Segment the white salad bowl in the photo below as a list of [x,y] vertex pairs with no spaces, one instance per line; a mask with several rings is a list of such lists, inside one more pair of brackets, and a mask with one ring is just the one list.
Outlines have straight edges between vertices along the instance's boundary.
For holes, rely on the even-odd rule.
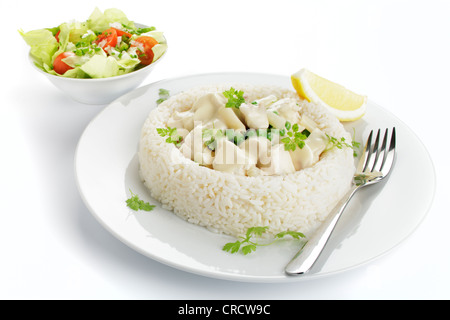
[[34,62],[33,58],[29,55],[30,60],[34,68],[46,76],[50,81],[54,85],[73,99],[81,103],[95,105],[108,104],[119,97],[132,90],[138,87],[153,70],[156,65],[167,53],[167,48],[162,56],[156,61],[138,70],[125,74],[117,76],[105,78],[86,79],[76,78],[71,78],[50,74],[37,67]]

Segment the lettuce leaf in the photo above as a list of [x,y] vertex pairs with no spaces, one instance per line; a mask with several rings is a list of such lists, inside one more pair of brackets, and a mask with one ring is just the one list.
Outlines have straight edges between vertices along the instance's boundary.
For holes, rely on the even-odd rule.
[[69,39],[71,30],[68,24],[64,23],[59,26],[59,30],[60,32],[58,36],[59,40],[59,49],[54,53],[52,57],[52,62],[61,53],[66,51],[67,44],[69,43]]
[[166,51],[168,46],[164,43],[160,43],[152,47],[152,52],[153,50],[154,55],[152,63],[153,63],[159,59]]
[[139,59],[116,60],[116,59],[110,56],[107,57],[103,55],[94,55],[93,57],[79,68],[84,72],[91,78],[104,78],[116,76],[128,73],[134,70],[136,66],[140,63]]
[[110,23],[116,22],[130,26],[134,27],[134,23],[128,19],[124,13],[121,10],[114,8],[107,9],[103,12],[96,7],[90,16],[87,21],[87,27],[95,32],[102,32],[110,27]]
[[65,77],[72,78],[89,78],[89,76],[80,68],[82,67],[76,67],[76,68],[69,70],[66,72],[65,72],[63,76]]
[[137,69],[135,68],[140,64],[140,60],[137,58],[133,59],[129,59],[117,60],[116,61],[119,66],[119,74],[123,74],[131,72]]
[[55,53],[58,49],[58,44],[53,34],[50,30],[46,29],[37,29],[39,30],[34,30],[24,33],[21,29],[19,32],[25,41],[31,48],[30,53],[34,60],[37,66],[44,70],[51,69],[53,60],[52,58]]
[[157,42],[161,44],[162,43],[166,43],[166,40],[164,36],[162,31],[153,30],[145,33],[143,33],[139,36],[148,36],[154,38]]

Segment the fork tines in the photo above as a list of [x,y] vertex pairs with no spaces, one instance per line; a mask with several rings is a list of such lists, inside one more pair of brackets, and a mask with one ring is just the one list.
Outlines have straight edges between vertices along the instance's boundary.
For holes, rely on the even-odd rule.
[[389,129],[386,129],[381,143],[381,147],[379,147],[380,143],[381,136],[380,134],[382,130],[378,129],[374,142],[372,143],[374,133],[373,129],[370,133],[366,145],[364,149],[364,160],[361,172],[380,172],[384,176],[388,174],[393,163],[395,158],[396,136],[395,126],[392,130],[390,141],[388,146]]

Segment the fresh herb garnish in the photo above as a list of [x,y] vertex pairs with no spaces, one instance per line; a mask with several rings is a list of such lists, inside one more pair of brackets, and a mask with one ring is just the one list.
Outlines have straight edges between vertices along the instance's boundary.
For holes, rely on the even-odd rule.
[[225,244],[222,250],[232,253],[236,253],[240,251],[245,255],[246,255],[256,250],[257,246],[266,246],[284,238],[286,236],[290,236],[294,239],[306,238],[303,233],[292,231],[284,231],[277,233],[271,241],[266,243],[258,243],[257,240],[259,239],[253,239],[256,237],[260,237],[268,230],[268,226],[261,227],[256,227],[247,228],[246,237],[240,237],[243,241],[237,240],[236,242],[232,242]]
[[299,131],[299,127],[298,124],[291,125],[291,123],[287,121],[286,120],[285,127],[287,131],[281,130],[280,133],[281,136],[287,135],[287,137],[282,138],[280,141],[285,145],[284,147],[286,151],[294,151],[297,147],[301,149],[304,147],[305,143],[305,141],[304,141],[307,137],[307,135],[302,132]]
[[224,91],[223,94],[228,100],[225,106],[228,108],[232,108],[233,107],[239,109],[240,105],[245,102],[245,100],[243,96],[244,92],[240,90],[240,91],[235,90],[232,86],[230,90]]
[[204,141],[204,145],[210,149],[212,151],[214,151],[217,145],[217,140],[225,136],[224,132],[220,129],[216,129],[204,128],[206,129],[202,129],[202,138]]
[[217,145],[217,139],[224,138],[238,146],[242,142],[246,139],[246,134],[242,132],[231,129],[226,129],[224,130],[220,129],[216,129],[204,128],[202,131],[202,136],[205,146],[207,147],[212,151],[214,151]]
[[83,56],[87,54],[92,55],[98,50],[96,49],[101,49],[94,43],[90,44],[89,42],[85,41],[80,41],[75,44],[75,49],[72,51],[78,56]]
[[166,140],[167,143],[172,143],[176,146],[178,147],[180,144],[182,140],[182,137],[178,135],[177,130],[177,128],[174,128],[169,127],[165,128],[158,128],[156,129],[158,134],[162,137],[167,137]]
[[334,147],[341,149],[345,147],[348,147],[353,149],[353,156],[357,158],[357,151],[360,147],[360,143],[353,140],[352,140],[351,144],[347,143],[344,137],[342,137],[339,139],[336,138],[328,135],[329,134],[326,134],[328,141],[329,147],[328,145],[328,150]]
[[130,198],[126,200],[126,202],[127,206],[133,210],[137,211],[139,210],[150,211],[154,209],[155,207],[155,205],[151,205],[151,204],[140,199],[138,195],[134,194],[130,189],[131,196]]
[[152,31],[156,29],[155,27],[149,27],[141,28],[129,26],[123,23],[122,24],[123,29],[132,33],[134,33],[138,35]]
[[137,28],[137,33],[139,34],[146,33],[152,31],[153,31],[157,28],[153,27],[147,27],[145,28]]
[[164,89],[160,88],[162,89],[159,89],[159,99],[156,101],[158,105],[165,101],[166,100],[170,97],[170,92],[168,90]]

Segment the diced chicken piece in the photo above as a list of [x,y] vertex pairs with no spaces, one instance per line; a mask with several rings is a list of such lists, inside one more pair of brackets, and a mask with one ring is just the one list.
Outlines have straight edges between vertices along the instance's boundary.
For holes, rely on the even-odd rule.
[[265,97],[254,101],[256,104],[258,106],[266,109],[275,102],[277,101],[277,97],[274,95],[269,95]]
[[239,130],[245,130],[245,125],[241,122],[239,118],[234,111],[230,108],[225,107],[226,102],[226,98],[222,94],[218,93],[208,93],[197,100],[193,106],[192,110],[194,111],[194,124],[198,121],[205,123],[218,119],[225,124],[227,128]]
[[215,157],[212,164],[213,169],[220,171],[237,174],[245,175],[246,171],[250,166],[255,164],[253,160],[248,157],[244,151],[239,148],[233,143],[224,138],[217,140],[217,145],[215,151]]
[[310,147],[306,144],[301,148],[297,148],[293,151],[289,151],[291,159],[296,171],[310,167],[315,163],[314,159],[314,155]]
[[289,98],[285,98],[277,101],[269,107],[269,110],[274,111],[275,111],[283,118],[293,124],[294,123],[298,123],[300,119],[300,115],[299,112],[301,108],[300,107],[296,102],[295,100]]
[[304,169],[312,166],[320,160],[320,156],[327,146],[328,140],[327,136],[319,129],[314,129],[310,134],[308,138],[305,140],[305,144],[303,148],[297,148],[293,151],[290,151],[292,160],[294,164],[296,170]]
[[305,145],[306,143],[310,148],[313,153],[314,157],[313,156],[314,161],[318,161],[320,156],[325,149],[326,149],[328,142],[328,137],[321,130],[317,128],[313,130],[305,141]]
[[187,129],[183,128],[177,128],[177,134],[184,140],[189,133],[189,131]]
[[307,116],[306,115],[302,115],[300,122],[301,125],[306,128],[309,132],[313,132],[314,130],[318,128],[318,127],[314,120],[313,120]]
[[176,111],[175,111],[172,117],[172,118],[177,120],[179,119],[183,119],[188,117],[192,117],[194,113],[192,111],[188,110],[189,111],[182,111],[184,112]]
[[220,107],[226,103],[226,98],[222,95],[218,93],[208,93],[199,97],[195,102],[191,110],[196,114],[196,119],[201,120],[209,120],[216,112]]
[[203,148],[203,144],[202,131],[203,127],[199,125],[200,126],[196,126],[193,130],[189,132],[184,139],[182,144],[179,149],[182,154],[187,158],[193,160],[194,160],[194,155],[202,152]]
[[190,155],[192,154],[191,147],[191,137],[192,136],[188,135],[182,144],[179,149],[180,151],[183,155],[185,157],[188,159],[192,160],[193,157]]
[[255,105],[251,104],[242,104],[239,109],[244,116],[247,127],[255,129],[267,129],[269,126],[269,122],[266,110],[264,106]]
[[210,149],[206,147],[204,147],[202,151],[203,152],[198,152],[198,151],[194,153],[193,160],[194,161],[199,164],[203,166],[206,166],[212,168],[212,165],[214,158]]
[[219,108],[216,114],[217,119],[221,120],[222,122],[226,124],[227,128],[242,131],[246,129],[245,125],[244,125],[236,114],[233,110],[235,108],[228,108],[223,105],[223,106]]
[[167,127],[174,128],[184,128],[184,126],[182,120],[178,119],[169,118],[167,122]]
[[222,120],[216,119],[212,119],[212,120],[208,122],[203,124],[203,127],[206,128],[211,129],[215,129],[220,130],[218,129],[226,130],[227,128],[226,124],[221,121]]
[[247,156],[251,159],[251,162],[256,164],[260,168],[269,166],[271,159],[270,155],[271,149],[271,141],[265,137],[259,136],[261,137],[255,136],[247,139],[242,143],[240,144],[239,148],[245,152]]
[[281,130],[285,128],[286,119],[277,114],[272,110],[266,110],[266,114],[270,125],[275,128]]
[[172,128],[176,127],[177,128],[184,128],[190,131],[194,128],[194,113],[190,111],[180,112],[176,111],[172,117],[167,121],[167,126]]
[[270,175],[276,175],[292,173],[296,171],[289,152],[285,150],[283,144],[279,144],[272,147],[271,151],[270,160],[270,165],[266,167],[261,167],[261,169],[265,174]]

